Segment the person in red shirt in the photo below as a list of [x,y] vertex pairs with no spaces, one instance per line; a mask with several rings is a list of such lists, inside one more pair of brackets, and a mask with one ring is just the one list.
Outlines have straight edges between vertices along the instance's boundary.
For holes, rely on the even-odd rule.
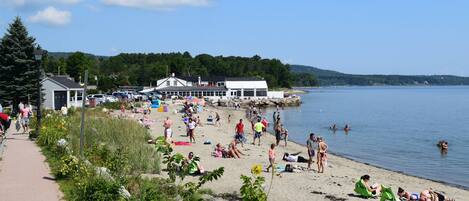
[[235,138],[239,143],[240,141],[242,148],[244,145],[245,138],[244,135],[244,126],[243,121],[244,120],[240,119],[238,124],[236,125],[235,130],[236,133]]
[[11,122],[11,118],[7,114],[0,112],[0,136],[4,136],[4,133],[6,133],[6,131],[10,126]]
[[266,131],[269,123],[265,117],[264,117],[261,122],[264,126],[263,130],[263,134],[266,134]]

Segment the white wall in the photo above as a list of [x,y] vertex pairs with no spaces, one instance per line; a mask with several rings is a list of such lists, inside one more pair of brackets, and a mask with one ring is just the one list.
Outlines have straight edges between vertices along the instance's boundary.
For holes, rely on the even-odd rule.
[[263,88],[267,89],[268,87],[266,81],[262,80],[263,81],[226,81],[226,87],[229,89],[250,89]]
[[187,82],[187,81],[174,77],[170,77],[168,78],[164,78],[157,81],[157,85],[156,89],[165,88],[163,87],[168,87],[167,82],[168,80],[170,83],[170,85],[168,85],[172,87],[177,86],[192,86],[192,83]]
[[270,98],[284,98],[284,91],[268,91],[267,93],[267,97]]
[[59,85],[53,82],[48,79],[47,79],[42,82],[43,96],[44,101],[43,104],[44,108],[50,109],[54,109],[54,95],[53,91],[57,90],[58,91],[63,91],[67,90],[65,89]]

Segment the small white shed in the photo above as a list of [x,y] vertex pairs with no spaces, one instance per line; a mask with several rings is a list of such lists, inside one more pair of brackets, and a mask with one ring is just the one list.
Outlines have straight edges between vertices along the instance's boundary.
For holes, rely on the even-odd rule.
[[83,94],[84,88],[80,84],[76,83],[73,79],[68,76],[50,76],[52,77],[47,77],[42,81],[43,99],[44,99],[43,106],[44,108],[49,109],[60,110],[62,106],[66,105],[67,108],[74,107],[81,107],[83,98]]

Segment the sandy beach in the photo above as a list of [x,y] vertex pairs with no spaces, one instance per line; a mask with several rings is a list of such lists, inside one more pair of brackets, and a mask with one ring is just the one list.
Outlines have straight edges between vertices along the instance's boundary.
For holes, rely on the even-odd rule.
[[[203,186],[212,189],[216,194],[229,193],[239,193],[241,182],[240,175],[250,175],[250,170],[253,165],[260,164],[265,168],[268,164],[268,151],[270,144],[275,142],[274,135],[263,135],[261,146],[251,144],[253,135],[243,109],[237,110],[226,108],[205,107],[203,112],[195,115],[200,117],[204,125],[195,129],[196,144],[189,146],[175,146],[175,151],[185,154],[192,151],[201,158],[201,163],[207,171],[223,166],[226,170],[221,179]],[[410,192],[419,192],[427,188],[431,188],[457,200],[467,200],[469,196],[469,191],[441,183],[406,175],[350,160],[345,158],[329,154],[328,166],[322,174],[316,173],[317,165],[313,164],[313,170],[296,173],[282,173],[274,178],[273,185],[268,199],[273,201],[290,200],[364,200],[353,195],[354,184],[360,176],[367,174],[371,176],[371,183],[378,183],[390,186],[395,194],[399,186]],[[153,137],[163,136],[163,121],[166,117],[170,117],[174,123],[172,127],[174,141],[190,141],[185,132],[185,126],[181,119],[182,114],[173,112],[182,107],[182,102],[169,104],[169,112],[160,113],[153,109],[151,119],[155,121],[150,129]],[[244,147],[238,146],[241,151],[246,154],[239,159],[227,158],[216,158],[211,155],[216,144],[220,143],[226,147],[233,139],[236,124],[241,117],[245,123],[245,132],[248,142]],[[275,149],[277,155],[276,164],[283,166],[288,163],[281,160],[284,152],[290,153],[301,152],[300,156],[307,157],[307,147],[289,141],[287,148],[282,143]],[[209,115],[215,116],[215,111],[221,115],[221,126],[205,125],[205,121]],[[264,172],[267,189],[271,181],[271,174]],[[130,114],[130,118],[141,118],[143,114]],[[291,163],[298,166],[307,167],[307,163]],[[213,143],[207,146],[202,143],[208,139]],[[228,123],[228,115],[231,115],[231,123]],[[329,147],[329,150],[334,150],[334,147]],[[190,176],[190,180],[196,178]],[[162,171],[162,175],[167,174]],[[327,135],[325,139],[327,143]]]

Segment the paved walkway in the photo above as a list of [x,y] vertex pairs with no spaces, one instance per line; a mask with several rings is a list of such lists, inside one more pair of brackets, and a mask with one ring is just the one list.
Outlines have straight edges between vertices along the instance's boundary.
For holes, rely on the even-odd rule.
[[40,151],[40,149],[34,142],[29,140],[27,134],[17,133],[13,125],[8,131],[3,154],[0,163],[0,200],[5,201],[51,201],[60,200],[62,193],[60,192],[58,184],[54,181],[44,157]]

